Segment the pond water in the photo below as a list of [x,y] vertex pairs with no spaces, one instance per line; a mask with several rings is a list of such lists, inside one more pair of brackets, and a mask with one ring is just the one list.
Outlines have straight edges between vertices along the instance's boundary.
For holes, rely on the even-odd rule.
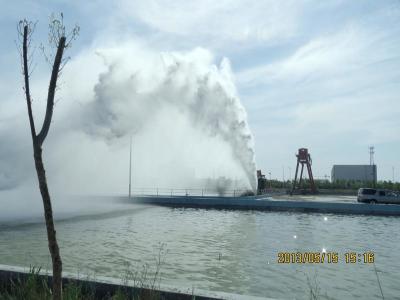
[[[146,263],[151,274],[161,259],[161,283],[182,288],[193,288],[283,299],[309,299],[310,290],[318,291],[322,298],[335,299],[381,299],[380,283],[385,299],[396,299],[400,294],[400,272],[398,268],[400,260],[400,217],[360,216],[307,213],[240,211],[172,208],[131,204],[118,204],[114,208],[79,216],[69,215],[56,222],[57,231],[65,271],[123,278],[129,270],[141,270]],[[0,222],[0,264],[23,266],[35,265],[51,269],[44,224],[40,222],[21,223],[8,221]],[[322,252],[339,254],[337,263],[301,263],[278,263],[278,252]],[[346,263],[345,253],[355,252],[357,256],[356,263]],[[374,263],[364,263],[363,255],[366,251],[374,253]]]

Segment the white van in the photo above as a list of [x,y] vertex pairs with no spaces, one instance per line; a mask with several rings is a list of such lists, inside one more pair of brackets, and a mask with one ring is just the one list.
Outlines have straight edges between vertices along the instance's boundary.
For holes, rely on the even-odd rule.
[[388,190],[381,189],[365,188],[360,188],[358,191],[358,195],[357,200],[358,202],[373,203],[379,203],[396,204],[400,204],[400,194],[398,194],[392,191]]

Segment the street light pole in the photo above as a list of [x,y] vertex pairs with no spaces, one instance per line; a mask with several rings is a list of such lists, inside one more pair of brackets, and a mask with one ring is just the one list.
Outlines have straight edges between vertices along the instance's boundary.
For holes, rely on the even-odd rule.
[[130,147],[129,164],[129,200],[131,197],[131,186],[132,164],[132,135],[130,138]]

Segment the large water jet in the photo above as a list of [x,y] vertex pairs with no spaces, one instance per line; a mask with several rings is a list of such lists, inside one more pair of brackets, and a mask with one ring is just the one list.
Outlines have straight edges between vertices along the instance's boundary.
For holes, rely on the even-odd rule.
[[232,160],[239,165],[245,175],[248,189],[256,190],[256,173],[253,138],[248,124],[245,110],[239,99],[234,83],[231,68],[228,59],[224,58],[219,66],[215,65],[212,55],[204,49],[196,49],[187,53],[166,53],[147,55],[143,61],[132,61],[128,50],[114,50],[112,51],[100,51],[101,55],[106,63],[108,70],[99,76],[99,81],[95,87],[95,101],[91,102],[86,112],[90,112],[92,122],[85,124],[87,132],[105,137],[110,140],[129,135],[134,131],[139,132],[149,127],[159,119],[168,119],[168,113],[173,120],[179,114],[187,120],[187,125],[195,131],[229,145]]

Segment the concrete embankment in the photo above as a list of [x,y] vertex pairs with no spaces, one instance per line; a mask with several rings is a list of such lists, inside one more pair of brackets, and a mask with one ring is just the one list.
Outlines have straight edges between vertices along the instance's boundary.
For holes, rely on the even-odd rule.
[[[67,272],[63,272],[63,285],[66,286],[71,283],[77,285],[85,290],[89,290],[94,292],[95,299],[108,299],[109,295],[114,295],[118,290],[122,291],[127,295],[136,299],[137,295],[141,295],[141,299],[185,300],[271,300],[271,298],[258,297],[254,296],[242,295],[220,292],[207,291],[194,288],[186,289],[167,286],[162,286],[156,289],[151,289],[144,287],[138,287],[134,285],[134,282],[126,281],[121,286],[121,279],[112,278],[100,276],[95,276],[95,280],[91,279],[87,276],[81,275],[79,277]],[[6,288],[14,282],[25,281],[29,275],[29,270],[25,268],[5,265],[0,265],[0,297],[1,295],[1,287]],[[52,277],[48,271],[41,271],[37,276],[47,282],[48,286],[51,286]],[[148,295],[152,295],[150,298]]]
[[136,196],[127,200],[139,203],[151,204],[176,207],[193,207],[206,208],[229,209],[277,211],[289,211],[312,212],[350,214],[378,215],[389,216],[400,216],[400,205],[386,204],[369,204],[353,202],[335,201],[307,201],[300,198],[282,199],[274,199],[270,197],[255,196],[245,197],[212,197],[190,196],[173,196],[150,195],[146,196]]

